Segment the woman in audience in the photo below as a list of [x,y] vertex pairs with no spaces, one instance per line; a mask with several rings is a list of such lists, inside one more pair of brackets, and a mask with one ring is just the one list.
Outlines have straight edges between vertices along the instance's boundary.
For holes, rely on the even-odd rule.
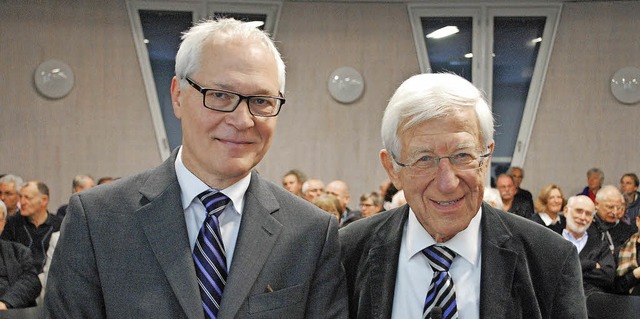
[[337,217],[339,223],[340,222],[341,216],[343,209],[341,204],[338,198],[331,194],[323,194],[314,199],[313,204],[325,211]]
[[[640,240],[640,232],[637,232],[628,239],[621,247],[618,256],[618,266],[616,271],[615,286],[616,293],[636,295],[640,295],[640,272],[638,248],[640,247],[638,243]],[[636,216],[635,221],[640,230],[640,216]]]
[[566,222],[565,218],[561,213],[566,202],[565,201],[562,191],[558,185],[554,184],[548,184],[542,188],[534,205],[536,212],[530,219],[542,225],[543,225],[559,234],[562,234],[562,230],[566,227]]
[[382,196],[376,192],[369,192],[371,193],[366,193],[361,196],[359,205],[362,212],[362,217],[364,218],[372,216],[384,210],[383,205],[384,200]]

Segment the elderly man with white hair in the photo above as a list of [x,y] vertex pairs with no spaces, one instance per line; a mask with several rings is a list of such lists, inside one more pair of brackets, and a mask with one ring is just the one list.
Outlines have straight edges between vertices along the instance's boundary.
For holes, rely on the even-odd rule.
[[[38,277],[38,273],[32,261],[31,251],[25,246],[19,243],[0,239],[0,310],[4,310],[12,308],[22,308],[31,306],[35,306],[35,301],[41,290],[41,284]],[[4,229],[7,216],[7,208],[4,202],[0,201],[0,234]]]
[[343,264],[346,270],[350,318],[358,318],[455,318],[587,318],[586,306],[577,251],[569,242],[529,220],[498,210],[483,202],[484,185],[495,145],[493,138],[494,126],[491,111],[479,90],[466,80],[453,74],[420,74],[407,79],[391,97],[383,117],[381,131],[384,148],[380,153],[381,163],[397,189],[403,189],[408,204],[354,223],[340,230]]

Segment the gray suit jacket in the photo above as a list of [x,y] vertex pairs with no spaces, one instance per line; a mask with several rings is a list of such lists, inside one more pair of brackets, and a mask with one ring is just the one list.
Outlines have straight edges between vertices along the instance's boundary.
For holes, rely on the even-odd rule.
[[[50,318],[204,318],[186,226],[174,164],[176,150],[172,156],[157,168],[92,189],[72,196],[52,262],[45,297],[45,304]],[[238,238],[218,318],[305,318],[346,317],[347,309],[344,273],[340,260],[336,219],[286,191],[279,186],[264,180],[254,171],[247,191]]]
[[[480,318],[587,318],[586,305],[583,291],[581,271],[577,251],[573,245],[548,229],[518,216],[500,211],[483,203],[483,215],[481,221],[481,264]],[[404,206],[363,219],[340,229],[343,263],[346,270],[350,312],[350,318],[391,318],[399,252],[404,227],[410,207]],[[464,286],[457,282],[457,290]]]

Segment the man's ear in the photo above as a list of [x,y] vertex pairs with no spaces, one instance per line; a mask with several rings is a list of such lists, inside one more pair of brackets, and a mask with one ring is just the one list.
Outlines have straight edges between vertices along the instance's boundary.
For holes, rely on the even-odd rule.
[[393,159],[390,152],[383,148],[380,152],[380,158],[382,165],[387,173],[391,181],[398,190],[402,190],[402,183],[399,178],[399,174],[395,169],[393,163]]
[[182,115],[181,98],[180,100],[181,92],[180,83],[179,79],[175,76],[172,78],[171,87],[171,98],[174,114],[177,119],[181,119]]

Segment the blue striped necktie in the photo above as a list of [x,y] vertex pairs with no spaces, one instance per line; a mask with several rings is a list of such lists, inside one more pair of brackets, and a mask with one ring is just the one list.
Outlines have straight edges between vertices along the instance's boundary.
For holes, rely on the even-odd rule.
[[447,319],[458,318],[457,305],[455,295],[455,289],[453,281],[448,271],[454,258],[457,254],[447,247],[432,245],[422,250],[423,254],[427,257],[430,265],[434,271],[433,278],[426,297],[423,312],[423,318],[427,319],[431,317],[432,311],[434,307],[440,308],[442,314],[441,319]]
[[193,257],[205,315],[205,318],[216,318],[219,310],[223,292],[226,282],[227,276],[226,255],[220,232],[219,222],[218,218],[230,200],[229,198],[220,192],[213,190],[207,190],[198,195],[198,197],[205,207],[207,211],[207,215],[199,232],[193,251]]

